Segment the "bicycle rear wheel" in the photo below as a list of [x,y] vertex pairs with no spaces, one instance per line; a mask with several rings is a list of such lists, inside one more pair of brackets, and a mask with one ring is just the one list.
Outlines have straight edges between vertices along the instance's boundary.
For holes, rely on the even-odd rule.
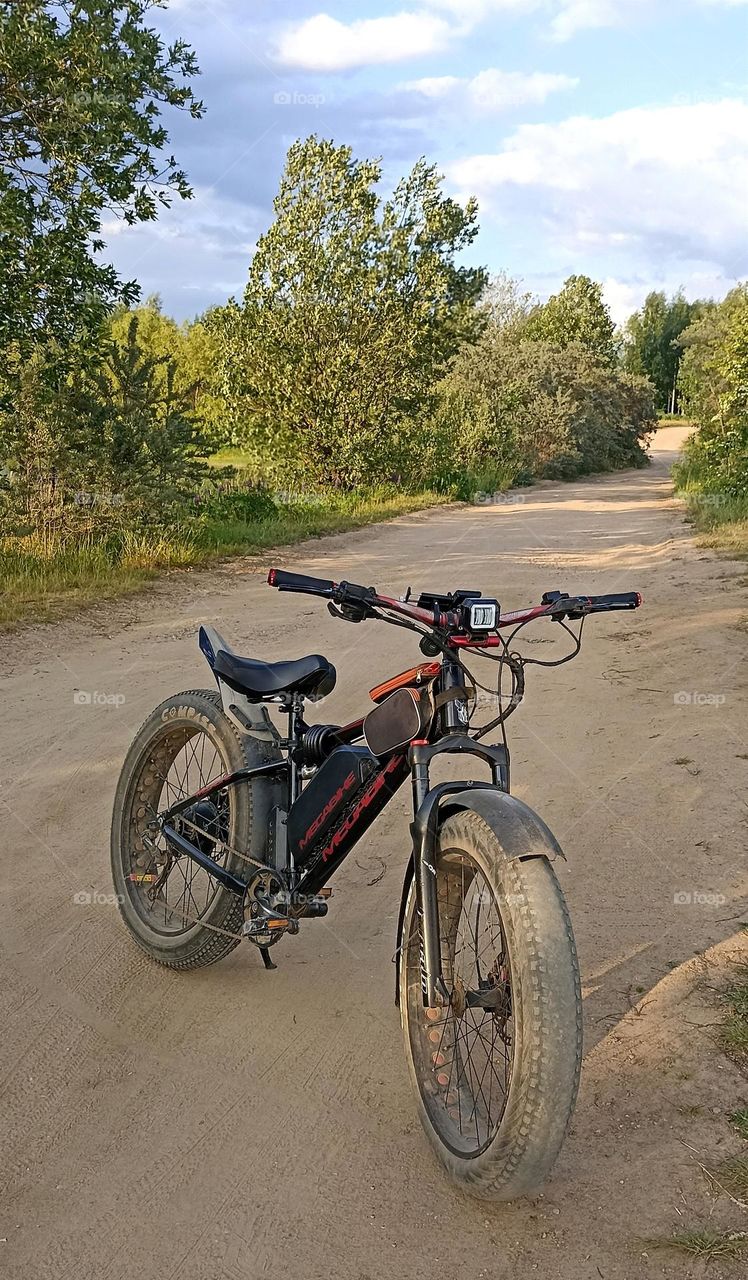
[[[238,944],[243,920],[242,900],[225,888],[208,872],[186,856],[174,856],[153,821],[163,809],[232,771],[264,761],[251,758],[253,743],[239,735],[224,713],[218,693],[208,690],[177,694],[157,707],[138,732],[126,758],[116,793],[112,824],[112,871],[121,916],[138,945],[158,962],[176,969],[190,969],[210,964],[226,956]],[[242,856],[250,854],[252,841],[252,795],[249,785],[230,787],[192,805],[173,825],[223,867],[245,878],[250,865]]]

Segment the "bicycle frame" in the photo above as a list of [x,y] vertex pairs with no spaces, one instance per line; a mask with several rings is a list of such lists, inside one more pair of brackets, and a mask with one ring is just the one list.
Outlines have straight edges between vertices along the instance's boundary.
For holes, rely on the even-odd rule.
[[[435,858],[440,803],[449,796],[470,788],[509,792],[509,756],[504,746],[487,746],[472,740],[452,698],[436,712],[428,737],[415,741],[377,761],[377,766],[349,796],[341,816],[319,840],[313,842],[302,866],[295,866],[287,837],[284,848],[275,850],[275,865],[268,864],[266,869],[281,871],[289,883],[292,896],[302,902],[318,894],[410,774],[412,783],[413,821],[411,827],[413,846],[412,861],[421,931],[424,1004],[432,1006],[448,998],[442,972],[436,887]],[[221,776],[192,795],[178,801],[159,815],[162,833],[175,854],[187,856],[211,874],[225,889],[243,898],[251,882],[227,870],[174,827],[174,821],[197,802],[262,777],[280,777],[283,783],[283,808],[287,814],[302,790],[297,758],[308,728],[303,719],[301,698],[294,696],[281,705],[288,715],[288,737],[279,743],[286,753],[282,760]],[[491,782],[446,782],[431,788],[430,763],[439,754],[473,754],[491,767]],[[433,681],[435,694],[464,689],[464,672],[457,662],[445,657]],[[352,744],[363,739],[363,718],[335,731],[336,745]]]
[[[275,744],[285,751],[285,758],[224,776],[159,815],[161,830],[173,852],[193,859],[225,888],[243,898],[258,875],[273,873],[285,885],[294,916],[325,913],[326,903],[314,899],[410,773],[413,799],[412,856],[403,891],[398,927],[399,952],[409,886],[414,878],[421,949],[422,996],[428,1008],[450,1001],[442,973],[436,881],[436,848],[441,817],[457,809],[475,809],[493,830],[507,858],[557,857],[561,851],[547,826],[523,804],[509,796],[509,755],[505,746],[487,746],[469,736],[468,716],[459,714],[468,699],[464,670],[458,658],[459,649],[507,646],[497,631],[543,617],[559,621],[585,618],[587,613],[639,607],[642,597],[635,592],[602,596],[573,596],[557,591],[544,593],[541,605],[502,614],[497,601],[484,601],[493,618],[487,631],[479,614],[475,621],[465,602],[480,601],[480,593],[461,592],[446,596],[422,594],[416,604],[377,594],[373,588],[312,578],[271,568],[267,582],[279,589],[324,597],[333,615],[352,622],[395,614],[421,636],[424,655],[442,654],[440,664],[429,664],[436,706],[426,735],[378,757],[366,749],[359,755],[354,745],[364,737],[363,718],[341,728],[305,725],[302,696],[297,692],[280,693],[276,700],[288,716],[288,736]],[[190,806],[232,786],[248,785],[264,776],[280,779],[283,804],[275,807],[276,839],[267,861],[255,863],[255,873],[246,880],[223,867],[173,825]],[[491,782],[447,783],[431,787],[429,765],[436,754],[473,754],[490,766]],[[305,739],[316,731],[315,748],[305,755],[314,779],[339,747],[350,746],[350,769],[331,795],[322,787],[302,790]],[[303,835],[290,839],[285,822],[291,816],[301,819],[302,811],[293,804],[306,795],[313,810],[304,819]],[[371,691],[374,700],[423,674],[416,668]],[[319,736],[328,731],[332,736],[329,751]],[[284,929],[290,926],[291,915],[276,918]],[[315,813],[312,803],[319,790],[320,806]]]

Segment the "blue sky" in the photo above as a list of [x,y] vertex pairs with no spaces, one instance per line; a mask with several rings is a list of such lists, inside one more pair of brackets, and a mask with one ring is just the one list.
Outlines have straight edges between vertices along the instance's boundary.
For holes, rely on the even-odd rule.
[[351,145],[358,156],[382,156],[385,184],[392,185],[422,154],[439,165],[450,193],[479,199],[481,232],[466,260],[522,277],[528,289],[544,298],[575,271],[601,279],[615,318],[622,321],[651,288],[684,289],[688,297],[721,295],[748,272],[748,0],[398,0],[172,0],[151,18],[167,38],[185,37],[195,49],[203,73],[196,86],[207,107],[203,121],[171,116],[172,148],[191,179],[196,197],[164,214],[158,223],[129,229],[109,220],[105,226],[111,256],[123,274],[140,280],[144,294],[159,292],[168,311],[182,319],[242,291],[254,243],[272,219],[272,200],[289,144],[313,132]]

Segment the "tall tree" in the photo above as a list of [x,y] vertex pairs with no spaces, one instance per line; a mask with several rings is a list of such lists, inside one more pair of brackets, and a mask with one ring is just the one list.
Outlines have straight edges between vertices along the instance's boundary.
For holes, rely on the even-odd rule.
[[685,465],[680,474],[698,489],[740,499],[748,498],[748,285],[743,284],[732,290],[721,303],[706,307],[699,319],[682,334],[684,353],[680,373],[680,384],[686,409],[696,420],[698,429],[688,440],[685,451]]
[[397,187],[392,198],[383,202],[374,190],[382,175],[379,163],[355,158],[350,148],[312,137],[291,146],[274,208],[276,221],[258,243],[242,305],[232,303],[212,321],[222,345],[226,390],[248,443],[288,465],[300,461],[322,480],[346,485],[397,468],[413,416],[431,393],[436,379],[464,336],[474,333],[477,321],[476,304],[486,284],[483,270],[455,265],[455,257],[477,234],[475,202],[462,206],[442,194],[439,174],[422,159]]
[[748,285],[743,284],[730,291],[720,303],[710,302],[702,303],[698,316],[681,334],[682,355],[679,368],[678,388],[684,410],[706,429],[719,417],[720,398],[725,389],[724,378],[721,369],[721,356],[730,331],[740,324],[748,298]]
[[550,297],[546,303],[538,306],[530,314],[526,330],[528,336],[562,348],[576,342],[593,354],[612,364],[617,356],[615,329],[608,307],[603,301],[601,285],[584,275],[572,275],[565,282],[561,292]]
[[132,310],[117,308],[108,322],[107,334],[121,350],[128,346],[131,320],[134,314],[138,320],[138,344],[143,351],[156,358],[155,375],[164,390],[168,378],[172,377],[176,394],[188,396],[192,415],[209,450],[230,442],[225,421],[225,407],[217,392],[215,368],[216,358],[216,344],[204,318],[180,324],[163,312],[160,298],[153,294],[141,306]]
[[147,14],[164,0],[0,0],[0,224],[4,228],[0,248],[0,350],[14,344],[24,353],[40,342],[70,343],[79,327],[98,320],[104,309],[116,301],[133,302],[138,286],[120,281],[113,267],[100,260],[102,215],[109,209],[129,222],[153,219],[174,194],[186,199],[191,193],[186,176],[166,149],[169,138],[160,116],[163,105],[185,110],[197,118],[203,109],[187,82],[198,70],[194,54],[181,39],[166,47],[157,32],[146,25]]
[[699,314],[704,304],[697,302],[689,303],[680,292],[668,301],[664,292],[653,291],[648,294],[641,310],[633,314],[627,322],[624,333],[623,364],[629,372],[649,377],[656,389],[658,408],[664,412],[675,412],[678,407],[678,373],[682,351],[679,341],[681,335]]

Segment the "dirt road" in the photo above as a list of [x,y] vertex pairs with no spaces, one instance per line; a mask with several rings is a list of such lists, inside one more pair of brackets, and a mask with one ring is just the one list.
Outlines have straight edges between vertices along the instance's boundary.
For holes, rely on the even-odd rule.
[[[692,1174],[683,1146],[683,1072],[673,1071],[669,1113],[651,1099],[667,1068],[649,1055],[646,1034],[624,1051],[621,1038],[670,971],[737,930],[748,892],[745,853],[748,783],[745,568],[697,549],[667,479],[679,433],[660,431],[650,470],[525,491],[516,502],[434,511],[209,572],[174,575],[143,597],[0,640],[4,689],[0,763],[3,813],[1,1183],[0,1270],[10,1280],[152,1280],[281,1276],[357,1280],[527,1276],[587,1280],[702,1274],[676,1255],[654,1253],[642,1242],[681,1227]],[[583,655],[558,671],[529,670],[527,702],[512,722],[514,790],[544,815],[568,853],[561,875],[575,924],[585,988],[587,1067],[574,1125],[551,1184],[537,1201],[492,1207],[468,1200],[445,1183],[416,1121],[400,1045],[390,962],[407,838],[406,788],[339,874],[328,921],[311,922],[278,949],[279,970],[268,975],[248,945],[214,968],[183,976],[153,966],[131,943],[109,903],[108,828],[115,780],[128,742],[153,705],[172,692],[211,684],[194,636],[199,622],[212,619],[241,652],[272,659],[320,650],[338,665],[338,687],[318,718],[352,719],[371,684],[418,660],[415,642],[393,628],[344,626],[313,601],[276,594],[263,584],[271,562],[388,588],[480,586],[510,608],[537,601],[543,589],[644,592],[645,609],[588,621]],[[534,654],[548,657],[558,637],[537,627]]]

